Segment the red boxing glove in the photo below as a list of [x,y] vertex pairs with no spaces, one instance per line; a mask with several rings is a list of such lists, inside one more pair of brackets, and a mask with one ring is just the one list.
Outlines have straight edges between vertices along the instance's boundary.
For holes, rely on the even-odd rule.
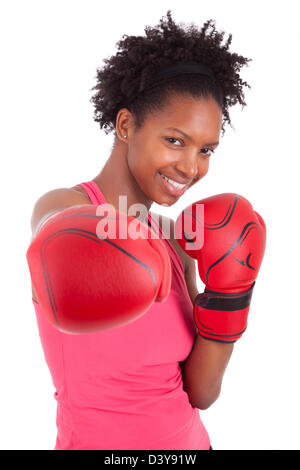
[[199,201],[186,208],[177,219],[175,225],[175,235],[180,245],[186,253],[198,261],[198,269],[200,277],[206,287],[203,294],[198,294],[194,302],[194,316],[200,335],[208,339],[224,342],[234,342],[241,337],[247,326],[247,320],[252,293],[265,250],[266,236],[265,224],[261,216],[253,210],[252,206],[248,200],[237,194],[226,193],[213,196]]
[[[171,283],[171,266],[168,253],[164,244],[149,227],[136,219],[116,211],[113,216],[98,215],[100,206],[84,205],[71,207],[61,211],[48,219],[31,243],[27,251],[27,259],[33,286],[42,309],[49,321],[58,329],[67,333],[88,333],[124,325],[138,318],[148,310],[154,301],[164,301],[169,294]],[[108,237],[99,235],[99,222],[116,227],[115,235],[106,230]],[[140,238],[132,239],[132,233],[140,233]],[[136,226],[140,230],[133,230]]]

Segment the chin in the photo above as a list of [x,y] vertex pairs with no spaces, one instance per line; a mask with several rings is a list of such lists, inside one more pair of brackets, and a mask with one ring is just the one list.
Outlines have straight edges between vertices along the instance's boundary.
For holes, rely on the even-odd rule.
[[178,198],[172,201],[164,202],[159,202],[153,201],[157,203],[155,204],[158,204],[162,206],[169,207],[173,206],[180,198],[179,196]]

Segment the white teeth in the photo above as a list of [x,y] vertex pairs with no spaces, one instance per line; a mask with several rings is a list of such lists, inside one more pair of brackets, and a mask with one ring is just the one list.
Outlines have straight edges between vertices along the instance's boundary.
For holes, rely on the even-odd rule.
[[164,175],[160,173],[163,178],[165,179],[176,188],[178,189],[182,189],[187,185],[185,184],[181,184],[174,181],[170,179]]

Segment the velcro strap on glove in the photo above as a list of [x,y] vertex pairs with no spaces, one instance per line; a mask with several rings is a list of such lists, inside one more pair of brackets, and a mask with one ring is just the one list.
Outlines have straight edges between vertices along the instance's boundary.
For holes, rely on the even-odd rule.
[[204,293],[197,295],[194,302],[194,318],[200,335],[208,339],[221,342],[230,343],[237,341],[243,334],[247,327],[247,319],[252,295],[255,282],[253,282],[252,286],[246,291],[238,293],[225,293],[217,292],[205,289]]

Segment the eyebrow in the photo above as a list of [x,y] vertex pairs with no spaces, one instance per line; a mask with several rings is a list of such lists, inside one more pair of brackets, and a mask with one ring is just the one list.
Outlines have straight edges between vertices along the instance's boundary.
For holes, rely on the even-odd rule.
[[[177,132],[181,134],[186,138],[187,138],[187,139],[192,141],[193,139],[188,135],[184,132],[179,129],[171,127],[169,128],[165,128],[165,130],[172,130]],[[209,143],[204,144],[206,145],[210,145],[211,146],[220,144],[219,143],[219,141],[215,142]]]

